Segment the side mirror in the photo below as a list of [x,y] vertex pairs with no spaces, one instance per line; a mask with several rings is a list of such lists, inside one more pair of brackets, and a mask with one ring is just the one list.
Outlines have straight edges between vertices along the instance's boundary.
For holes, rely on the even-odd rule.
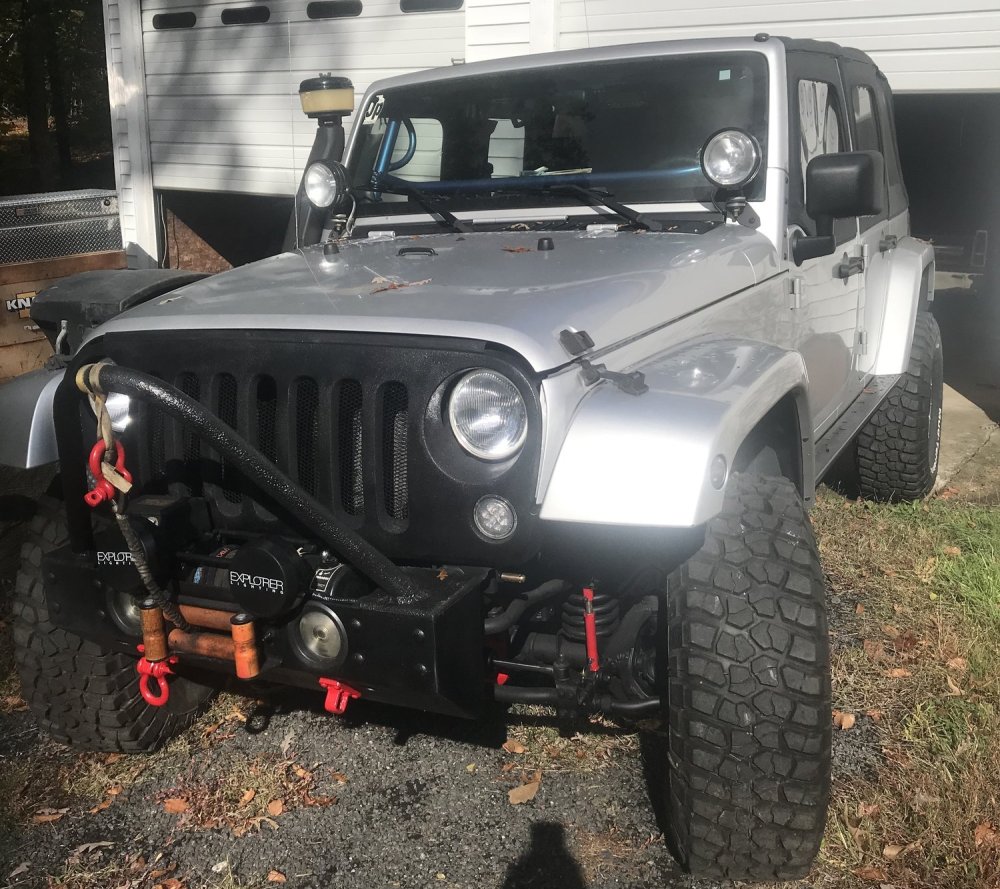
[[835,153],[817,156],[809,162],[806,172],[806,212],[817,222],[817,236],[797,236],[792,243],[792,257],[797,265],[808,259],[832,254],[836,247],[832,223],[837,219],[876,215],[882,212],[885,198],[884,161],[880,151],[860,151]]

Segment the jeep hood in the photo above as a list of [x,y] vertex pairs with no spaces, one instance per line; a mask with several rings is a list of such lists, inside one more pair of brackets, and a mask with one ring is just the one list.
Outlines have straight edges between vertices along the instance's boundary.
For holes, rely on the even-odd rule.
[[[244,329],[331,330],[457,337],[483,340],[506,346],[523,356],[535,371],[543,372],[573,359],[558,340],[562,329],[586,330],[599,351],[640,335],[777,273],[774,246],[759,233],[737,225],[721,225],[703,234],[614,232],[475,233],[373,238],[340,243],[337,255],[325,256],[321,246],[284,254],[199,281],[138,306],[98,329],[95,334],[143,330]],[[537,250],[539,237],[551,238],[552,250]]]

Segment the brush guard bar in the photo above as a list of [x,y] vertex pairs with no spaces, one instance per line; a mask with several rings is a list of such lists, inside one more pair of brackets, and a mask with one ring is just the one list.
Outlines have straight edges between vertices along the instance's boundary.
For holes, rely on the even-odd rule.
[[200,437],[250,477],[261,491],[271,497],[298,519],[305,528],[384,591],[404,603],[421,599],[425,594],[400,568],[356,533],[340,524],[325,507],[285,475],[259,451],[202,405],[179,390],[148,374],[107,363],[84,365],[77,373],[77,386],[85,393],[99,395],[115,392],[143,400],[197,432]]

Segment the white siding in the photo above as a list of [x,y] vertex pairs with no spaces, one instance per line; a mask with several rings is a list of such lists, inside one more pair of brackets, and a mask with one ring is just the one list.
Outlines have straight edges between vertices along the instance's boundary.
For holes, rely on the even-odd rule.
[[737,3],[732,0],[559,0],[559,49],[567,49],[643,41],[722,36],[748,36],[760,32],[833,41],[867,51],[887,75],[894,90],[904,92],[967,91],[1000,90],[1000,11],[995,0],[785,0],[762,3]]
[[140,268],[155,265],[158,255],[155,225],[154,199],[148,161],[148,131],[145,121],[145,99],[142,87],[142,62],[138,20],[133,8],[120,9],[118,0],[104,0],[104,15],[113,151],[122,236],[129,267]]
[[[230,0],[193,3],[188,0],[142,0],[142,16],[154,185],[159,188],[288,195],[294,193],[315,134],[315,124],[301,113],[296,92],[300,81],[323,70],[351,77],[359,98],[374,79],[451,63],[465,56],[465,11],[401,14],[398,0],[365,0],[359,17],[319,20],[306,19],[306,0],[269,0],[270,20],[267,24],[221,25],[221,9],[236,5]],[[152,19],[156,13],[194,10],[199,18],[193,29],[153,30]]]

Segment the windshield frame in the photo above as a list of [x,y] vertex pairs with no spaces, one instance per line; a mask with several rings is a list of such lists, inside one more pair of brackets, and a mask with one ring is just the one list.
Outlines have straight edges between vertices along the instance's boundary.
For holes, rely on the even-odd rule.
[[[701,60],[716,56],[755,56],[757,90],[753,97],[762,158],[752,185],[751,203],[762,204],[769,194],[769,171],[787,152],[774,136],[783,134],[773,119],[783,110],[776,98],[783,98],[784,60],[773,47],[744,40],[720,40],[618,47],[528,57],[523,65],[511,68],[511,60],[503,60],[506,64],[476,63],[467,70],[439,69],[380,82],[370,87],[355,119],[345,160],[357,196],[356,214],[359,222],[398,220],[401,224],[418,223],[430,215],[411,200],[384,202],[363,199],[375,190],[365,188],[364,173],[356,170],[359,148],[371,122],[362,116],[370,103],[392,90],[411,86],[433,88],[434,82],[466,80],[485,74],[505,74],[509,69],[528,76],[537,71],[542,77],[547,69],[567,67],[584,68],[596,62],[656,62],[661,59],[683,63],[684,56]],[[670,168],[638,170],[573,171],[566,173],[423,181],[398,178],[422,191],[462,218],[564,218],[568,215],[587,217],[606,216],[607,210],[568,198],[549,186],[553,181],[587,188],[606,189],[614,196],[616,181],[668,179],[679,171]],[[708,198],[712,186],[705,180],[704,199],[681,198],[674,200],[661,192],[637,201],[634,195],[618,198],[619,202],[642,212],[673,215],[718,212]],[[478,201],[454,201],[463,196],[480,196]],[[397,177],[384,173],[386,183]],[[647,48],[672,50],[651,53]],[[693,45],[712,43],[711,49]],[[681,171],[690,178],[691,167]],[[510,200],[516,194],[521,200]]]

